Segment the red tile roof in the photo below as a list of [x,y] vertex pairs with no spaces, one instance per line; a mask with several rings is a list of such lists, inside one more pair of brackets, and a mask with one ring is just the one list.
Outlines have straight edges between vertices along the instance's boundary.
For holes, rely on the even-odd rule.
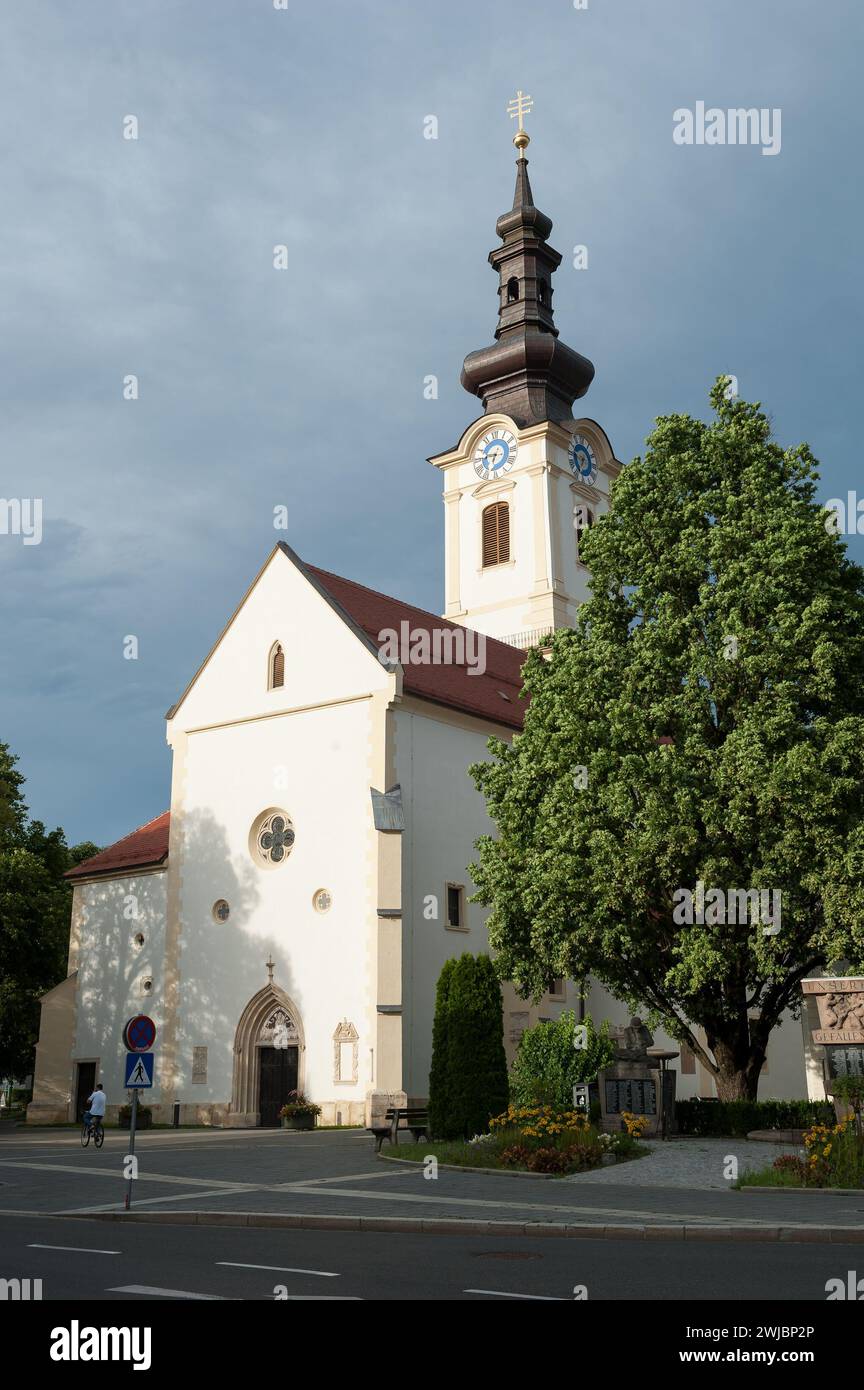
[[168,810],[94,856],[84,861],[66,873],[65,877],[70,880],[99,875],[117,874],[123,870],[158,866],[165,861],[168,851],[170,812]]
[[[456,663],[424,664],[408,662],[403,664],[405,692],[520,730],[527,702],[521,697],[521,668],[526,658],[525,652],[490,637],[485,637],[485,670],[483,674],[469,674],[469,665]],[[313,566],[304,565],[304,569],[317,581],[376,646],[380,647],[379,634],[387,628],[400,634],[402,622],[407,622],[411,633],[447,629],[458,633],[466,630],[445,619]]]

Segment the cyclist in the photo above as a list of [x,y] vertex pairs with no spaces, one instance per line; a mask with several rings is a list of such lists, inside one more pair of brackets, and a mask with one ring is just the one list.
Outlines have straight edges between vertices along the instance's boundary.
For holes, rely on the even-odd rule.
[[84,1124],[91,1130],[93,1120],[98,1119],[104,1121],[106,1106],[106,1096],[101,1083],[99,1083],[87,1101],[84,1117]]

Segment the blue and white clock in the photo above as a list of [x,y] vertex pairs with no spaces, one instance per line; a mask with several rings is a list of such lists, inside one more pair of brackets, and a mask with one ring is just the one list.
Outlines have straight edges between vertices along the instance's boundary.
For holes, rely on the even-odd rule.
[[598,467],[596,456],[590,443],[583,435],[573,433],[568,449],[569,462],[572,471],[582,482],[593,483],[597,475]]
[[479,442],[473,457],[474,468],[479,477],[485,480],[499,478],[508,472],[515,463],[519,444],[513,433],[505,429],[493,429],[486,433]]

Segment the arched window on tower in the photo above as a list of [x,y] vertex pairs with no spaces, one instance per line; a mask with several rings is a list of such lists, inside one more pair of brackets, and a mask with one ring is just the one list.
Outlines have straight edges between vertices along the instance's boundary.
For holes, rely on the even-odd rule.
[[515,277],[511,277],[507,283],[507,304],[518,302],[519,298],[519,280]]
[[549,287],[548,283],[544,278],[540,278],[538,282],[538,297],[539,303],[543,306],[549,306]]
[[281,644],[276,642],[271,649],[269,667],[269,689],[280,688],[284,686],[284,675],[285,661],[284,652]]
[[574,509],[574,527],[576,539],[577,555],[577,560],[584,563],[581,559],[580,550],[581,540],[586,531],[594,524],[594,513],[583,503],[578,503]]
[[507,562],[510,558],[510,541],[509,508],[507,502],[501,501],[486,507],[482,514],[482,540],[483,568],[490,567]]

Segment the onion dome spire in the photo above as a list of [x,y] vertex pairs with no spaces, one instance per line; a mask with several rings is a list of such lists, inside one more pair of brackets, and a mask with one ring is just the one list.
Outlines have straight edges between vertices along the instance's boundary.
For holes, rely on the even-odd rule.
[[486,415],[498,411],[508,414],[520,428],[547,420],[571,419],[573,402],[585,394],[594,376],[594,365],[561,341],[553,318],[551,277],[563,257],[546,242],[553,224],[534,204],[525,152],[530,139],[521,122],[533,101],[519,92],[510,106],[510,114],[518,117],[519,127],[513,141],[518,151],[516,185],[512,209],[497,219],[496,230],[503,243],[489,254],[489,262],[499,275],[499,310],[494,345],[469,353],[464,362],[461,377],[463,387],[481,398]]

